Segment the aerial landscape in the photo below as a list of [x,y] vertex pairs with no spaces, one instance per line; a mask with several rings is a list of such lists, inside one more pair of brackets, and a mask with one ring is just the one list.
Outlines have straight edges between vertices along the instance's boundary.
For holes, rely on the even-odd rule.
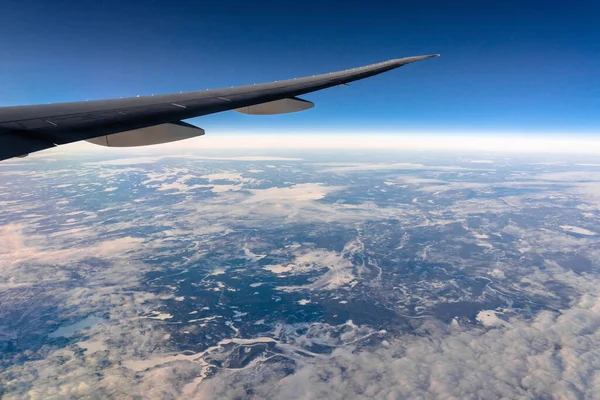
[[0,65],[0,271],[0,399],[600,399],[600,96],[597,5],[586,2],[548,6],[542,16],[537,5],[519,2],[447,4],[443,2],[376,4],[321,2],[302,4],[222,4],[139,2],[76,3],[66,8],[31,0],[8,5],[0,17],[2,61]]
[[78,160],[46,157],[2,165],[2,236],[9,242],[2,255],[2,358],[5,398],[91,395],[99,391],[109,396],[168,398],[202,396],[235,398],[245,395],[286,398],[310,381],[312,396],[328,398],[444,395],[462,397],[475,392],[490,397],[549,394],[549,390],[591,398],[599,342],[600,302],[596,294],[600,279],[595,266],[600,246],[597,238],[600,166],[557,159],[554,163],[511,157],[477,159],[461,156],[435,157],[379,153],[376,161],[352,161],[340,154],[333,163],[308,153],[303,157],[168,156]]

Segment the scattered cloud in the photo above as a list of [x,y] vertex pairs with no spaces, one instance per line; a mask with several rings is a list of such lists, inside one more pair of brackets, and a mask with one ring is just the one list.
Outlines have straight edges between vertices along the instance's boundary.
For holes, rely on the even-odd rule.
[[[432,321],[425,322],[416,333],[383,340],[380,346],[362,348],[350,345],[340,346],[328,357],[314,360],[294,358],[301,366],[293,373],[287,376],[283,366],[247,373],[240,371],[223,372],[214,379],[203,381],[195,392],[195,398],[273,398],[308,399],[327,398],[336,399],[359,398],[523,398],[538,397],[561,398],[595,398],[600,379],[596,366],[600,361],[600,355],[596,350],[600,345],[600,299],[591,295],[586,295],[570,308],[559,313],[546,311],[540,313],[530,321],[514,317],[503,323],[486,324],[489,327],[467,327],[459,325],[441,325]],[[252,395],[248,396],[245,387],[252,387]]]
[[449,166],[429,165],[409,163],[355,163],[353,164],[345,164],[334,166],[326,167],[320,171],[323,172],[342,173],[372,171],[405,170],[431,170],[452,171],[469,170],[468,168],[457,166]]

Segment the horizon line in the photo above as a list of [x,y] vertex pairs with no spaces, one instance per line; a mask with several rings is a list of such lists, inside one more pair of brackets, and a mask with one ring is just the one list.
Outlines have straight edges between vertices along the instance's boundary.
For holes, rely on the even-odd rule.
[[78,153],[97,153],[102,152],[107,154],[156,153],[175,150],[180,151],[204,151],[219,150],[246,151],[250,150],[259,151],[331,150],[408,151],[480,152],[499,153],[522,153],[577,154],[600,155],[600,137],[565,135],[546,135],[490,134],[406,133],[390,135],[389,133],[347,133],[342,135],[338,133],[302,134],[298,132],[282,134],[249,132],[245,133],[209,133],[205,136],[174,142],[150,146],[122,148],[108,148],[85,142],[77,142],[46,150],[41,154]]

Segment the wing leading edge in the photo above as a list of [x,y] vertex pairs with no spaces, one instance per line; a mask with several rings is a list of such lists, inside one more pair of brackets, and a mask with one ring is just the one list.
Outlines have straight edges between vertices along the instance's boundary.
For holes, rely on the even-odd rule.
[[[395,59],[362,67],[324,74],[267,83],[227,88],[164,95],[93,101],[5,107],[0,108],[0,160],[18,156],[72,142],[91,139],[129,131],[136,131],[139,137],[144,128],[165,124],[180,125],[181,120],[229,110],[264,115],[283,112],[293,112],[309,108],[313,104],[295,97],[308,93],[370,77],[414,62],[438,56],[438,54]],[[173,140],[183,140],[182,135],[174,135]],[[278,102],[287,98],[294,101]],[[301,106],[299,102],[307,103]]]

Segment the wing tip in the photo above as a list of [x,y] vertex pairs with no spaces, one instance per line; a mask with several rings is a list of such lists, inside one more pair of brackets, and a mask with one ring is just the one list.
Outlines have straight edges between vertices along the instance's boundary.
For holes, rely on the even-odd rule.
[[431,54],[427,55],[417,56],[408,57],[397,59],[395,61],[402,64],[402,65],[414,62],[420,61],[431,58],[440,57],[440,54],[436,53],[437,54]]

